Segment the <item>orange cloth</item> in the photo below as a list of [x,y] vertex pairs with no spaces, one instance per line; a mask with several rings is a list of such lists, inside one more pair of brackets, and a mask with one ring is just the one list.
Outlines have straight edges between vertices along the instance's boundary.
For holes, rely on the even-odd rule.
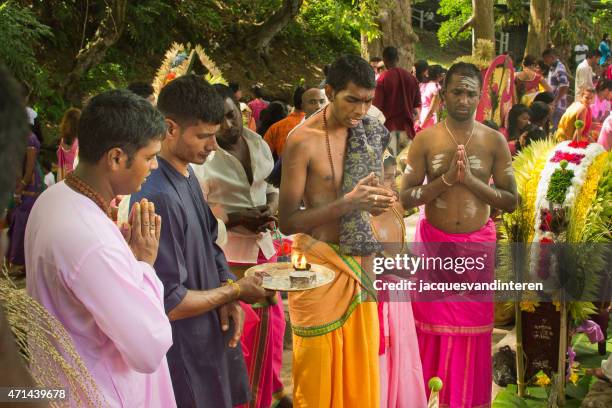
[[360,266],[361,259],[357,257],[340,256],[334,247],[304,234],[298,234],[294,241],[294,251],[305,254],[309,263],[322,265],[334,270],[336,275],[332,283],[313,290],[289,293],[289,307],[293,333],[293,360],[294,406],[299,407],[339,408],[350,407],[379,408],[380,402],[379,363],[378,359],[379,339],[379,323],[376,303],[366,294],[374,292],[371,281]]
[[272,125],[264,135],[264,139],[268,144],[273,154],[280,157],[284,149],[287,137],[290,131],[294,129],[305,117],[305,113],[300,111],[294,111],[285,118]]

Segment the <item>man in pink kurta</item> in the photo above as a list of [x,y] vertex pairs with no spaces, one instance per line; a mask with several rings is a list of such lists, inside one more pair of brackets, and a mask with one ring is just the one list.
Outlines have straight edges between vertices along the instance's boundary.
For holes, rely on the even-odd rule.
[[[172,343],[171,327],[163,307],[163,288],[151,264],[157,253],[157,245],[138,261],[135,255],[136,247],[143,248],[142,243],[130,239],[130,247],[119,229],[95,201],[62,181],[44,192],[33,208],[26,228],[25,245],[27,273],[27,292],[63,324],[104,399],[103,407],[144,408],[171,408],[176,406],[165,354]],[[99,196],[110,200],[111,194],[130,193],[146,177],[149,167],[156,167],[155,154],[159,149],[161,134],[130,135],[146,146],[131,151],[133,140],[123,139],[115,126],[106,128],[104,114],[114,109],[130,117],[144,131],[163,131],[163,117],[143,99],[125,94],[127,91],[112,91],[105,95],[94,97],[83,113],[83,126],[90,127],[89,118],[97,122],[96,127],[105,137],[91,129],[91,136],[79,131],[86,148],[81,153],[81,162],[71,177],[89,181],[92,191],[102,191]],[[148,215],[142,218],[143,229],[156,224]],[[130,150],[132,158],[127,172],[125,166]],[[133,228],[141,224],[139,216]],[[138,233],[133,229],[130,236],[135,237]],[[103,186],[110,186],[111,191],[103,190]],[[104,146],[110,146],[108,151],[104,152]]]

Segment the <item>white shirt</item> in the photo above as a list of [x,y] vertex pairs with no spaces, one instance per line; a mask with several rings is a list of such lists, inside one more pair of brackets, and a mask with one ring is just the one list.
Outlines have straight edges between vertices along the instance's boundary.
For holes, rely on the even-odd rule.
[[586,58],[586,53],[588,52],[589,48],[587,45],[583,44],[579,44],[575,46],[574,50],[576,55],[575,56],[575,60],[577,64],[578,64],[585,60]]
[[594,88],[593,79],[593,70],[586,59],[579,64],[576,71],[575,84],[575,91],[576,99],[579,99],[579,91],[582,86],[586,86],[590,88]]
[[[195,173],[199,180],[206,199],[213,212],[220,210],[226,214],[256,207],[267,204],[267,194],[278,192],[278,189],[267,183],[266,179],[270,174],[274,165],[272,154],[269,147],[262,137],[247,128],[243,128],[243,135],[248,145],[253,175],[253,183],[249,184],[244,167],[235,156],[220,148],[215,153],[213,157],[201,166],[193,166]],[[260,249],[267,260],[276,253],[270,232],[256,234],[241,226],[237,226],[227,230],[227,243],[223,248],[226,257],[229,262],[256,264]]]
[[55,178],[55,174],[54,176],[53,172],[49,172],[45,175],[44,180],[44,184],[48,187],[56,183]]

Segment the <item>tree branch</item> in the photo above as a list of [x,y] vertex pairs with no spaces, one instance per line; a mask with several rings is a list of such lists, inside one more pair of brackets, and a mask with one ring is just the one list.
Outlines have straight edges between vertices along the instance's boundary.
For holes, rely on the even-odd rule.
[[261,55],[265,55],[270,44],[273,38],[295,18],[299,12],[300,8],[303,3],[303,0],[283,0],[282,6],[277,10],[265,21],[260,25],[256,26],[252,35],[254,39],[254,49]]
[[80,80],[92,67],[102,62],[109,48],[117,42],[122,34],[125,23],[127,4],[127,0],[113,0],[111,4],[107,4],[104,15],[92,39],[88,41],[84,47],[80,49],[75,58],[75,64],[73,70],[68,74],[62,87],[64,96],[67,100],[79,107],[81,101]]

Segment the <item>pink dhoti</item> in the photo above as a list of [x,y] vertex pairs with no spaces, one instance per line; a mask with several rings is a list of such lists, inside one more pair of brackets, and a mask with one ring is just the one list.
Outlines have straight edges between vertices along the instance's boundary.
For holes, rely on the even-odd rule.
[[[240,302],[245,314],[245,319],[241,343],[247,368],[252,396],[251,402],[242,406],[241,408],[268,408],[285,395],[281,375],[284,336],[286,323],[281,297],[279,293],[259,304],[250,305]],[[257,263],[277,262],[276,255],[267,260],[260,250]],[[253,265],[229,262],[229,265],[234,269],[239,270]]]
[[[419,346],[416,335],[414,318],[409,295],[402,292],[389,291],[384,293],[379,292],[379,319],[381,330],[381,339],[379,360],[381,400],[380,406],[386,408],[423,407],[427,406],[421,361],[419,355]],[[384,281],[400,281],[396,276],[385,276]]]
[[[440,407],[461,408],[490,407],[491,403],[492,375],[491,340],[494,318],[494,306],[491,292],[478,296],[463,292],[455,293],[442,301],[419,301],[412,303],[419,345],[425,383],[432,377],[440,377],[443,382],[443,387],[440,393]],[[485,260],[484,267],[478,271],[450,272],[448,279],[452,281],[493,282],[495,252],[494,252],[496,237],[494,223],[490,220],[480,230],[470,233],[451,234],[433,227],[424,217],[419,220],[415,241],[422,243],[416,245],[426,257],[440,257],[464,258],[481,256]],[[449,243],[437,246],[428,243]],[[423,294],[414,297],[421,300]],[[436,279],[439,283],[447,278]],[[427,279],[432,282],[431,276]]]

